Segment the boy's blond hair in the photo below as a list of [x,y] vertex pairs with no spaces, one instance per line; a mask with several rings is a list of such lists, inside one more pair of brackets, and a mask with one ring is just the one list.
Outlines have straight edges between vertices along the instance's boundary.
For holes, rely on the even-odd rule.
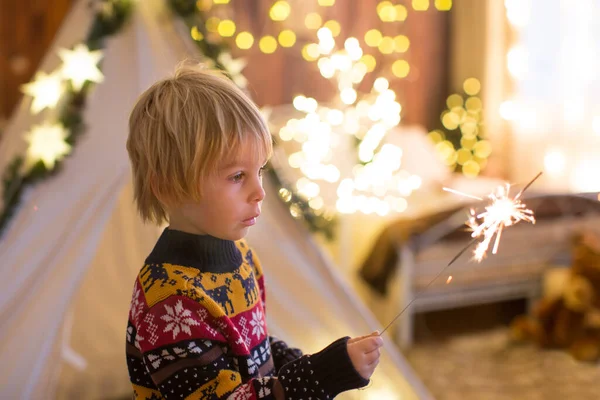
[[160,224],[168,220],[166,205],[174,205],[187,200],[200,200],[202,193],[202,183],[224,159],[230,158],[245,142],[251,146],[243,151],[252,152],[263,161],[269,158],[272,151],[272,139],[262,115],[254,103],[230,80],[220,72],[187,63],[178,66],[173,77],[155,83],[140,96],[130,116],[127,148],[132,165],[134,185],[134,197],[142,219]]

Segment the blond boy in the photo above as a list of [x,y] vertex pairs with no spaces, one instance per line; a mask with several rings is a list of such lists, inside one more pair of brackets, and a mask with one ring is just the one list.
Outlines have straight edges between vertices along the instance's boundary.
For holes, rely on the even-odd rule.
[[127,146],[133,169],[135,202],[143,220],[160,224],[168,221],[169,225],[163,232],[141,269],[135,282],[128,323],[126,351],[128,367],[135,399],[329,399],[344,391],[365,386],[378,363],[381,340],[376,334],[352,339],[344,336],[316,354],[305,355],[268,334],[265,317],[265,290],[263,273],[259,260],[243,239],[260,214],[263,199],[262,172],[272,152],[272,138],[256,106],[229,80],[220,73],[196,66],[181,65],[172,78],[156,83],[141,95],[130,116],[130,130]]

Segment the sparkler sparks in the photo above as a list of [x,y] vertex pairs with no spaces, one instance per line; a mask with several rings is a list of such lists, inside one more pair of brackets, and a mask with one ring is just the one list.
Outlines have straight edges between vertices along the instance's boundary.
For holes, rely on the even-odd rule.
[[[526,208],[520,199],[524,192],[542,173],[540,172],[536,177],[525,186],[514,198],[510,198],[510,184],[501,185],[492,193],[488,197],[492,202],[485,207],[485,211],[477,214],[474,209],[470,210],[470,216],[466,224],[472,231],[471,237],[475,239],[480,238],[484,238],[477,245],[473,253],[476,261],[480,262],[486,255],[492,241],[494,240],[492,253],[496,254],[498,249],[502,233],[505,228],[513,225],[521,221],[525,221],[535,224],[535,218],[532,211]],[[477,197],[450,189],[444,188],[444,190],[466,197],[484,200]]]

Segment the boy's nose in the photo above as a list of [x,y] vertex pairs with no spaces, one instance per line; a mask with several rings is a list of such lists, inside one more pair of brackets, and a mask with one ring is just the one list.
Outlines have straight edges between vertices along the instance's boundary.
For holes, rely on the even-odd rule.
[[260,201],[264,200],[265,195],[265,191],[262,185],[262,183],[258,183],[258,184],[252,195],[252,200],[256,202],[260,202]]

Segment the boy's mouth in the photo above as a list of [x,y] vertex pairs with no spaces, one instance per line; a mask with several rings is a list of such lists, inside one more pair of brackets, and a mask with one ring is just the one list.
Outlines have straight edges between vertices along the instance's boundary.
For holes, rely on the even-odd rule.
[[257,219],[260,215],[261,214],[257,214],[254,216],[249,218],[242,221],[243,224],[249,226],[253,225],[256,223]]

